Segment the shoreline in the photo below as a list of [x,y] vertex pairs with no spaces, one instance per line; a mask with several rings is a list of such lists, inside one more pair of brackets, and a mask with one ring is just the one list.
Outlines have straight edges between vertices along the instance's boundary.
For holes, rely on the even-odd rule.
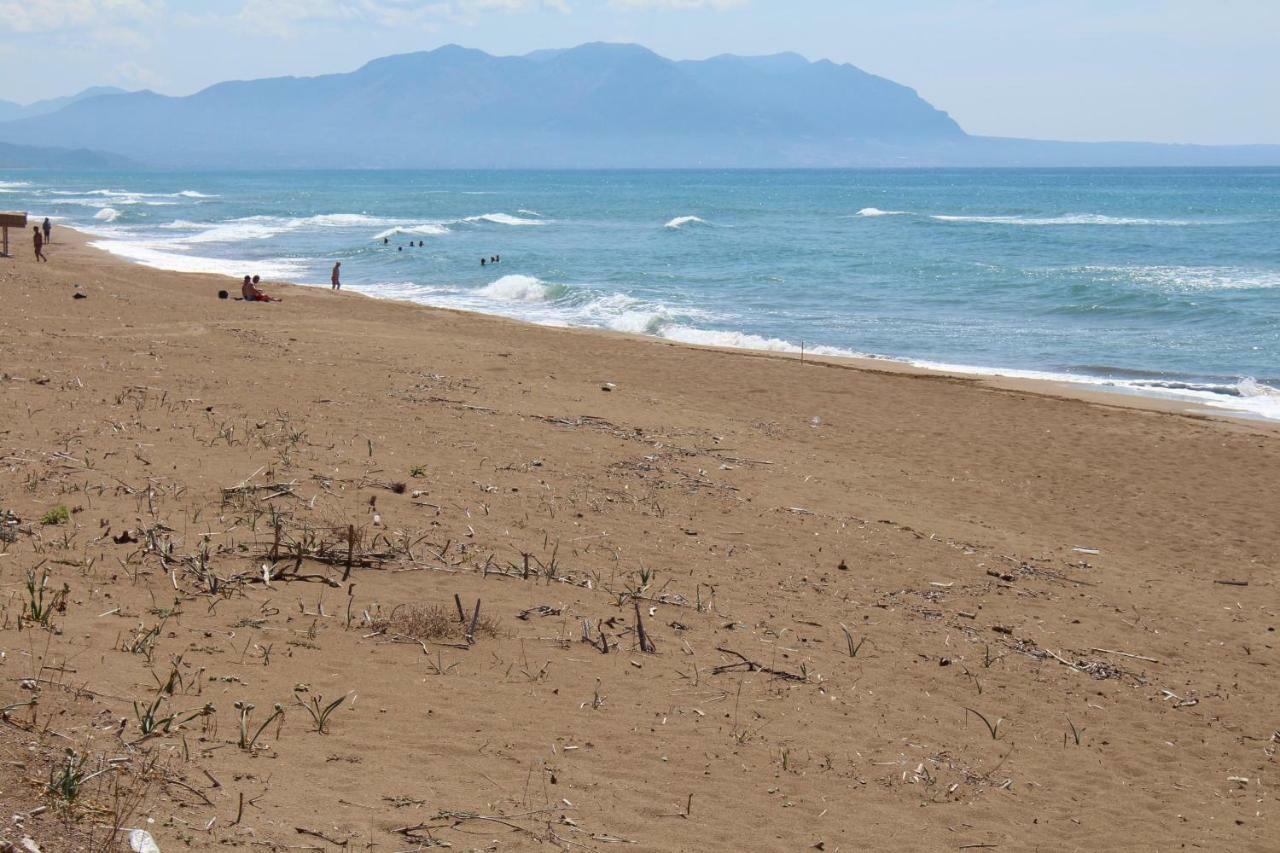
[[[695,346],[268,283],[281,305],[217,300],[225,276],[170,273],[124,262],[57,231],[45,265],[25,245],[0,269],[0,601],[0,665],[2,840],[29,837],[44,850],[84,851],[104,812],[48,807],[48,782],[70,763],[113,770],[86,782],[86,805],[126,790],[138,812],[114,825],[147,826],[162,850],[242,845],[414,848],[710,850],[1137,849],[1179,843],[1203,849],[1271,853],[1280,801],[1271,791],[1280,520],[1266,497],[1280,480],[1280,433],[1266,424],[1077,398],[1041,384],[1007,389],[973,378]],[[335,704],[323,731],[311,712]]]
[[[1280,414],[1275,417],[1229,406],[1230,397],[1224,394],[1222,403],[1185,399],[1140,388],[1111,385],[1105,378],[1083,376],[1079,379],[1019,376],[1015,374],[1044,372],[1011,368],[1002,374],[998,368],[934,367],[904,357],[844,355],[817,355],[783,351],[693,343],[658,336],[585,326],[540,324],[533,321],[496,314],[441,306],[350,290],[344,291],[380,301],[430,310],[496,319],[551,330],[567,330],[647,341],[674,346],[761,357],[787,359],[863,371],[938,377],[974,382],[993,389],[1036,394],[1099,404],[1207,418],[1221,418],[1280,428]],[[73,233],[82,244],[115,262],[180,275],[208,275],[223,278],[234,285],[231,289],[233,298],[241,282],[236,276],[227,273],[172,270],[120,255],[95,243],[110,242],[110,236],[94,234],[62,223],[59,230]],[[273,279],[271,285],[324,290],[330,286],[322,283],[309,284],[283,279]]]

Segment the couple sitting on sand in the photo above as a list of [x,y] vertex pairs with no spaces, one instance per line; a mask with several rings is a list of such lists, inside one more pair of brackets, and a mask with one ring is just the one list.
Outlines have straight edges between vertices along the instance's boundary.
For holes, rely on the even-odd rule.
[[282,299],[270,297],[259,288],[260,277],[256,275],[251,277],[247,275],[244,278],[242,286],[242,294],[244,301],[251,302],[278,302]]

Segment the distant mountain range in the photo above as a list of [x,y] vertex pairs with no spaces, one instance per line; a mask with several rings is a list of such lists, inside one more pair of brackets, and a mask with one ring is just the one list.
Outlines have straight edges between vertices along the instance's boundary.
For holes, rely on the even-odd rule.
[[73,103],[90,98],[106,95],[127,94],[126,90],[109,86],[100,86],[86,89],[74,95],[38,101],[27,105],[22,105],[8,100],[0,100],[0,122],[4,122],[46,115],[57,111]]
[[15,169],[103,170],[108,169],[136,169],[138,164],[122,156],[89,149],[72,149],[42,146],[26,146],[0,142],[0,168]]
[[723,56],[701,61],[670,61],[638,45],[596,44],[503,58],[456,46],[378,59],[351,73],[221,83],[185,98],[146,92],[95,91],[24,107],[0,103],[0,139],[17,145],[97,149],[157,167],[208,168],[572,168],[1129,165],[1280,165],[1280,146],[1203,147],[1126,143],[1068,143],[974,137],[911,89],[856,68],[785,53],[766,57]]

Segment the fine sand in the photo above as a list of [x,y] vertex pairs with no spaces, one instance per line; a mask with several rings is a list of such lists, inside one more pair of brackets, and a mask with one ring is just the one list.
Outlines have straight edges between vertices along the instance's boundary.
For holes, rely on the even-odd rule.
[[[28,243],[0,263],[0,442],[0,839],[49,851],[100,850],[115,826],[148,828],[162,850],[822,850],[1277,850],[1276,815],[1280,438],[1273,425],[1166,411],[1129,398],[1067,399],[1054,389],[687,347],[646,339],[548,328],[267,282],[272,306],[215,299],[236,281],[128,266],[59,229],[46,266],[33,263]],[[344,696],[320,733],[311,714]]]

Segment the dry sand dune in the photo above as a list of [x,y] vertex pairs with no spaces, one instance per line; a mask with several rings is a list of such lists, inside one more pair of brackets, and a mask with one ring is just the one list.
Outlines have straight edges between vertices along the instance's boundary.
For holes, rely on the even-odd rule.
[[[226,280],[130,267],[67,238],[39,268],[28,255],[0,262],[0,592],[0,838],[50,851],[104,849],[115,825],[148,828],[162,850],[886,850],[1276,850],[1277,666],[1280,446],[1273,426],[1100,403],[955,378],[891,373],[507,322],[277,284],[278,306],[216,300]],[[315,713],[343,696],[320,732]]]

